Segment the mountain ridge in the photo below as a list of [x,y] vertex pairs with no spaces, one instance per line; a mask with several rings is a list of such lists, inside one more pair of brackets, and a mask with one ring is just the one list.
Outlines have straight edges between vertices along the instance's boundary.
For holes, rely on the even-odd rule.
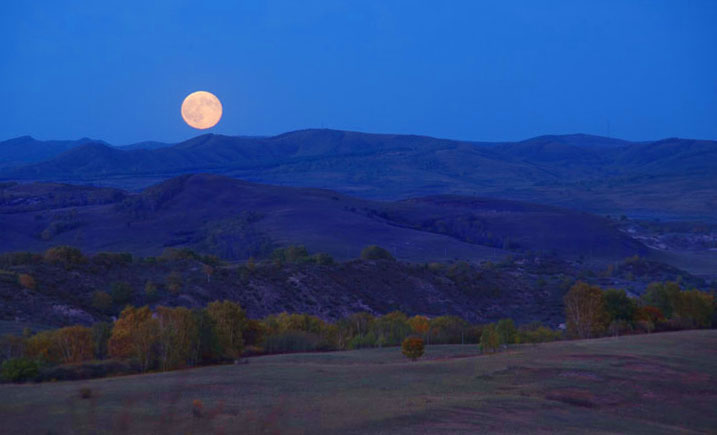
[[184,173],[209,172],[262,183],[324,188],[373,199],[396,199],[437,194],[458,194],[511,199],[570,207],[595,213],[624,214],[641,217],[682,218],[717,221],[717,198],[709,189],[717,172],[717,142],[687,139],[663,139],[658,141],[636,142],[581,134],[541,136],[518,142],[469,142],[410,135],[377,134],[323,129],[307,129],[266,137],[232,136],[205,134],[174,145],[152,149],[122,149],[99,142],[85,143],[48,160],[13,168],[0,168],[0,179],[73,182],[138,189]]

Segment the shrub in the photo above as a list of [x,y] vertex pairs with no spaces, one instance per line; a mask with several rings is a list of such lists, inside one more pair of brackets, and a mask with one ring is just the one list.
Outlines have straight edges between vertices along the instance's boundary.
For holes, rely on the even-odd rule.
[[108,313],[112,307],[112,297],[107,292],[101,291],[94,291],[92,299],[92,306],[99,311],[104,313]]
[[158,300],[159,298],[159,293],[157,285],[153,282],[148,280],[145,284],[145,299],[149,302],[154,302]]
[[58,246],[47,249],[44,254],[45,261],[52,264],[62,264],[67,267],[74,265],[82,264],[87,261],[85,257],[79,249],[68,246]]
[[313,256],[313,258],[314,262],[319,265],[331,265],[335,262],[334,261],[333,257],[326,253],[318,253]]
[[90,388],[84,387],[86,388],[81,388],[79,391],[79,395],[81,399],[87,399],[91,398],[92,394],[92,390]]
[[133,289],[129,283],[121,281],[116,281],[111,284],[111,295],[113,304],[121,305],[125,304],[131,301],[133,293]]
[[38,375],[38,365],[34,361],[24,358],[14,358],[4,361],[1,367],[0,373],[5,380],[13,382],[22,382],[33,379]]
[[36,282],[34,278],[30,275],[28,274],[20,274],[18,277],[18,282],[23,288],[34,290],[36,287]]
[[366,260],[394,260],[394,258],[389,251],[379,246],[375,245],[371,245],[364,248],[361,252],[361,259]]
[[40,368],[39,373],[35,380],[40,381],[48,381],[52,380],[63,381],[72,381],[131,374],[136,374],[141,372],[139,365],[136,361],[126,360],[119,360],[109,359],[111,360],[91,361],[75,364],[68,364],[44,367]]
[[424,342],[422,338],[414,336],[408,337],[403,341],[401,346],[403,355],[412,360],[415,361],[422,356],[423,356],[425,348],[424,347]]
[[0,254],[0,263],[4,266],[11,266],[24,265],[37,264],[41,261],[43,257],[42,255],[29,252],[10,252],[8,253]]
[[173,294],[178,294],[182,288],[183,284],[183,279],[181,273],[177,271],[173,271],[166,277],[166,286],[168,291]]

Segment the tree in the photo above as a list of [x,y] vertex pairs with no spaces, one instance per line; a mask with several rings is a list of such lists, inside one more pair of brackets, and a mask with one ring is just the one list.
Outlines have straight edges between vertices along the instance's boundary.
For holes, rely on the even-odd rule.
[[504,345],[513,344],[515,343],[518,337],[517,329],[512,319],[506,318],[498,321],[496,328],[496,332],[499,337],[499,343]]
[[183,307],[170,308],[159,306],[156,310],[158,325],[158,360],[160,369],[164,371],[179,368],[191,363],[192,359],[192,351],[198,338],[198,331],[190,310]]
[[688,319],[697,327],[709,327],[712,321],[712,317],[715,309],[714,304],[714,296],[708,293],[697,290],[680,292],[674,300],[674,316],[681,318]]
[[191,365],[203,363],[213,362],[219,358],[220,352],[218,341],[215,332],[215,326],[214,322],[205,309],[196,308],[191,311],[192,317],[197,333],[197,338],[193,345],[191,352]]
[[394,311],[380,317],[374,322],[373,327],[378,338],[378,342],[379,346],[388,345],[398,345],[410,333],[411,328],[408,324],[408,320],[405,314],[399,311]]
[[656,307],[663,313],[666,318],[670,318],[673,316],[674,304],[680,293],[680,285],[676,282],[668,282],[660,283],[654,282],[649,284],[645,292],[641,297],[643,304]]
[[112,307],[112,297],[107,292],[101,291],[94,291],[92,299],[92,306],[99,311],[105,313],[109,312]]
[[5,334],[0,337],[0,361],[4,361],[4,360],[22,357],[25,353],[27,337],[10,334]]
[[145,282],[145,298],[147,302],[156,302],[159,298],[159,293],[157,285],[153,281],[149,280]]
[[414,333],[420,336],[425,337],[430,328],[430,321],[426,316],[417,315],[408,319],[408,323]]
[[39,332],[29,338],[27,341],[25,353],[28,358],[45,363],[59,363],[61,359],[56,346],[55,335],[55,331],[53,330]]
[[241,355],[244,344],[242,333],[244,326],[246,317],[244,311],[239,304],[226,300],[222,301],[216,301],[209,304],[206,309],[207,313],[214,323],[214,330],[222,357],[229,359],[237,359]]
[[361,250],[361,259],[366,260],[394,260],[394,258],[389,251],[379,246],[375,245],[370,245]]
[[209,264],[203,264],[202,269],[207,278],[207,283],[211,282],[210,281],[211,276],[213,275],[215,270],[214,267]]
[[619,289],[606,289],[603,293],[605,304],[605,308],[609,317],[610,321],[632,321],[636,307],[635,302],[627,296],[625,290]]
[[500,338],[498,333],[494,324],[489,324],[484,326],[480,339],[480,347],[482,352],[486,352],[490,353],[495,352],[498,348],[500,342]]
[[68,246],[58,246],[47,249],[44,254],[45,261],[52,264],[62,264],[66,267],[79,264],[85,263],[87,260],[79,249]]
[[415,362],[419,358],[424,354],[424,343],[422,338],[415,336],[411,336],[403,340],[402,345],[402,351],[403,355]]
[[116,281],[111,284],[111,290],[112,302],[117,305],[122,305],[127,303],[131,301],[133,293],[133,289],[129,283],[121,281]]
[[18,277],[18,284],[24,288],[32,290],[36,289],[36,282],[34,278],[30,275],[28,274],[20,274]]
[[173,271],[166,277],[166,286],[170,293],[175,294],[175,295],[179,293],[183,285],[183,279],[181,274],[177,271]]
[[91,329],[87,327],[77,325],[58,329],[53,336],[58,352],[63,363],[76,363],[92,359],[94,355],[94,348]]
[[567,328],[569,333],[580,338],[590,338],[602,332],[607,325],[608,316],[605,310],[605,305],[603,293],[599,287],[590,285],[581,281],[579,281],[573,285],[564,298]]
[[431,338],[430,339],[436,344],[463,344],[465,341],[465,333],[470,325],[462,318],[455,316],[439,316],[431,320],[429,334]]
[[112,324],[108,322],[97,322],[91,326],[91,332],[92,336],[94,353],[96,359],[104,359],[108,354],[108,342],[112,332]]
[[137,358],[143,371],[149,369],[154,361],[154,350],[158,337],[158,324],[157,320],[153,318],[152,313],[147,306],[139,308],[128,306],[121,313],[119,319],[115,322],[108,345],[109,355],[114,358]]

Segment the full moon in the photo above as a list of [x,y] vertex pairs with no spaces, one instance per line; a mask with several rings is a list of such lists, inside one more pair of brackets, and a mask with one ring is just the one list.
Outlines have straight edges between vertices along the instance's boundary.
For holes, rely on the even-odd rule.
[[216,125],[221,118],[223,112],[221,103],[217,97],[210,92],[202,91],[197,91],[188,95],[184,100],[181,107],[181,115],[185,122],[190,126],[197,129],[207,129]]

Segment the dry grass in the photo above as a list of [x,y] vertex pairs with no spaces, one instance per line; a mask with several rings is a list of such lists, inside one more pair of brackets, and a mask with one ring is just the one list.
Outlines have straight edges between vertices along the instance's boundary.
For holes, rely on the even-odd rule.
[[[708,330],[520,346],[509,351],[489,356],[480,356],[475,346],[427,346],[425,359],[412,363],[404,359],[399,348],[377,349],[321,354],[278,355],[251,359],[249,364],[213,367],[158,374],[130,376],[92,381],[0,386],[0,415],[4,433],[169,433],[423,433],[475,433],[479,431],[512,433],[601,432],[662,433],[688,432],[705,433],[717,429],[717,364],[717,331]],[[92,388],[92,397],[82,400],[77,395],[78,388]],[[197,403],[201,403],[200,418],[196,418]]]

